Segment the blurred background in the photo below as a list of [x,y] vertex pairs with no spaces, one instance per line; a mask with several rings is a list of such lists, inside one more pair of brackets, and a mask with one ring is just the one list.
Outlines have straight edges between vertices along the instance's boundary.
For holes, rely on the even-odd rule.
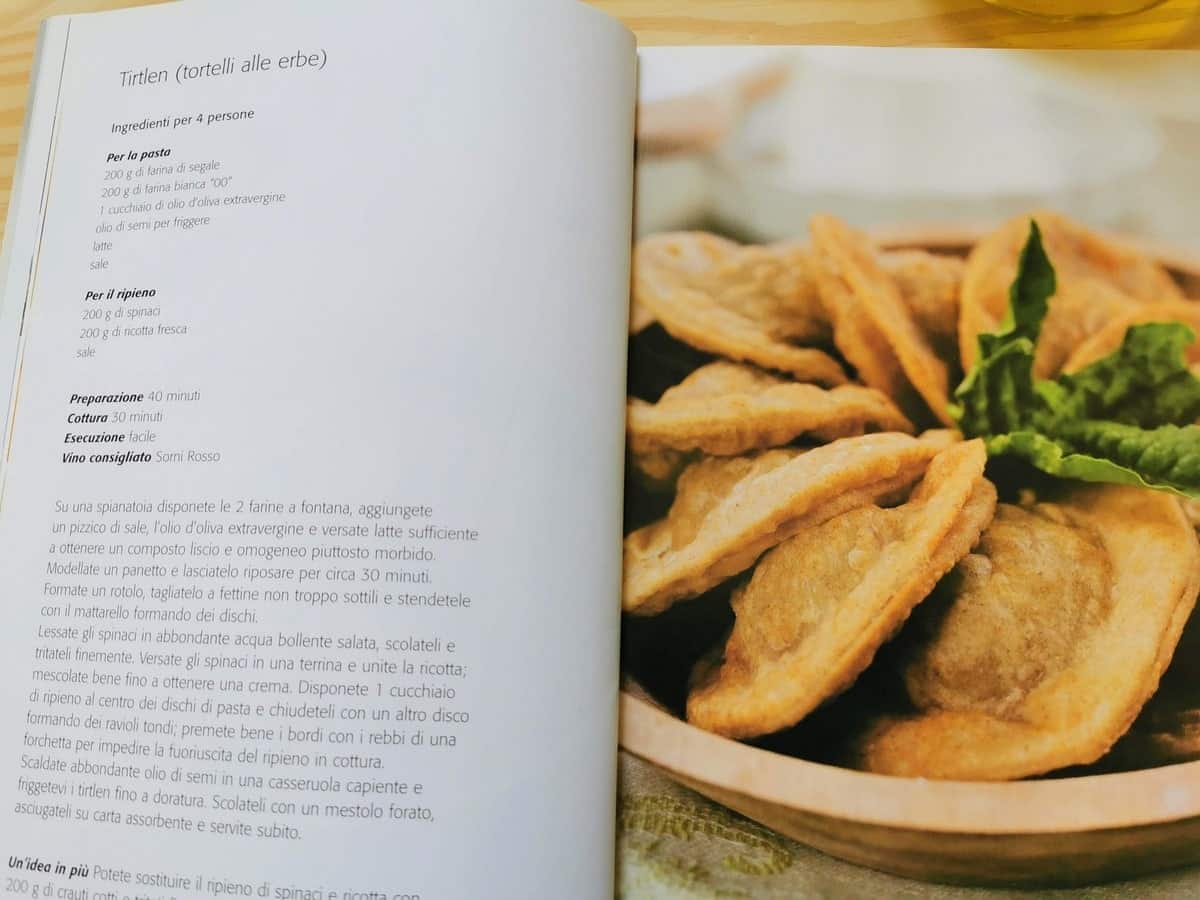
[[1200,254],[1200,54],[1186,51],[1045,51],[830,47],[654,47],[641,50],[637,211],[637,233],[704,226],[746,240],[771,240],[803,234],[810,214],[829,211],[863,227],[989,225],[1032,208],[1051,207],[1100,228],[1143,236]]

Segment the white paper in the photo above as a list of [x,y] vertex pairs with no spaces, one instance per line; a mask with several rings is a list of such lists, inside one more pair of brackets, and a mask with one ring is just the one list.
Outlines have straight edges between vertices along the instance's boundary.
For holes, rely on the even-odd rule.
[[[39,94],[33,129],[56,127],[44,214],[9,237],[34,259],[0,510],[5,620],[0,702],[4,854],[11,897],[86,888],[90,896],[439,897],[611,896],[621,477],[634,79],[632,36],[582,4],[524,2],[249,6],[231,16],[195,3],[68,20],[58,113]],[[26,298],[18,259],[10,262],[4,309]]]

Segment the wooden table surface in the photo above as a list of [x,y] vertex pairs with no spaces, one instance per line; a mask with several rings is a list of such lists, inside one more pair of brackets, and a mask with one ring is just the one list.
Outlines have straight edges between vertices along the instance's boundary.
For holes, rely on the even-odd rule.
[[[624,20],[645,44],[777,43],[1025,47],[1200,47],[1200,0],[1170,0],[1153,10],[1138,15],[1079,23],[1056,23],[1005,12],[977,0],[703,0],[590,0],[594,5]],[[0,223],[6,215],[17,148],[20,138],[38,22],[45,16],[86,12],[153,3],[159,0],[0,0]]]

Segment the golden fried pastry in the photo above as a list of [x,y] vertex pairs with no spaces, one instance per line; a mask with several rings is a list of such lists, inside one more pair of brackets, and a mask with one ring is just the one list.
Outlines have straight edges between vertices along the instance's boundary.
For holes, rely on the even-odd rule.
[[951,446],[933,459],[922,481],[905,504],[887,510],[868,504],[806,528],[765,554],[747,585],[736,592],[732,600],[736,621],[719,665],[698,668],[687,704],[687,720],[699,727],[731,737],[748,738],[791,727],[827,699],[848,687],[944,574],[972,548],[993,514],[997,492],[983,476],[986,453],[980,439]]
[[915,249],[905,249],[880,253],[879,260],[895,281],[903,300],[916,324],[931,348],[943,361],[954,362],[958,359],[957,328],[959,308],[959,297],[965,261],[956,257],[941,255]]
[[958,438],[952,431],[933,431],[916,438],[894,432],[847,438],[803,452],[791,449],[769,450],[754,456],[704,459],[688,467],[679,478],[675,500],[665,518],[635,531],[625,537],[623,610],[640,615],[659,613],[680,599],[696,596],[750,567],[763,552],[803,529],[845,511],[905,491],[920,478],[932,457]]
[[870,771],[906,776],[974,780],[1014,779],[1097,760],[1125,733],[1157,686],[1200,590],[1200,545],[1177,500],[1169,495],[1126,486],[1089,485],[1065,488],[1059,500],[1027,509],[1002,504],[975,551],[961,561],[917,613],[902,639],[910,648],[903,679],[918,713],[877,722],[861,740],[859,764]]
[[1105,239],[1057,213],[1041,211],[1013,218],[975,245],[968,258],[962,284],[959,324],[959,351],[964,369],[969,369],[975,360],[977,335],[997,330],[1008,308],[1010,287],[1016,274],[1019,256],[1029,234],[1030,218],[1037,220],[1048,257],[1055,268],[1058,290],[1051,299],[1036,350],[1034,371],[1040,378],[1055,375],[1077,344],[1116,317],[1143,303],[1182,300],[1182,292],[1165,269],[1138,251]]
[[886,393],[911,417],[921,418],[925,409],[943,424],[953,425],[948,408],[949,390],[947,365],[934,354],[904,301],[893,277],[885,270],[868,238],[831,216],[815,216],[810,223],[820,298],[834,325],[834,343],[866,384]]
[[1100,535],[1072,523],[1051,507],[1027,509],[1003,503],[975,553],[957,569],[929,610],[929,621],[921,614],[917,621],[932,631],[931,640],[922,646],[904,673],[908,694],[918,708],[981,710],[1002,718],[1013,716],[1023,699],[1049,672],[1066,668],[1079,642],[1095,630],[1111,611],[1111,564]]
[[804,434],[822,442],[864,434],[867,430],[913,432],[913,426],[886,396],[877,391],[857,385],[843,385],[828,390],[778,378],[748,366],[724,361],[702,366],[652,404],[634,397],[627,401],[627,433],[632,465],[645,485],[654,491],[668,489],[686,466],[703,455],[728,456],[787,444]]
[[630,447],[635,456],[667,448],[682,451],[699,450],[709,455],[727,456],[786,444],[802,434],[813,434],[824,441],[864,433],[866,429],[912,433],[913,427],[888,398],[873,389],[849,384],[826,390],[816,386],[784,380],[744,365],[721,361],[702,366],[652,404],[633,397],[628,404],[627,430]]
[[659,234],[639,241],[634,250],[633,304],[639,321],[650,315],[673,337],[703,351],[793,375],[800,380],[830,386],[847,382],[841,366],[829,355],[806,345],[824,340],[829,332],[804,249],[791,245],[743,247],[713,235],[699,232]]
[[1035,348],[1034,361],[1035,374],[1041,377],[1050,377],[1059,373],[1069,357],[1079,345],[1116,318],[1128,315],[1140,306],[1108,284],[1094,279],[1079,279],[1061,282],[1053,298]]
[[[1112,353],[1120,347],[1127,331],[1132,325],[1154,322],[1175,322],[1187,325],[1200,337],[1200,303],[1193,301],[1170,302],[1145,304],[1113,318],[1076,346],[1067,359],[1062,371],[1074,372]],[[1189,364],[1200,363],[1200,341],[1194,341],[1185,349],[1185,358]]]

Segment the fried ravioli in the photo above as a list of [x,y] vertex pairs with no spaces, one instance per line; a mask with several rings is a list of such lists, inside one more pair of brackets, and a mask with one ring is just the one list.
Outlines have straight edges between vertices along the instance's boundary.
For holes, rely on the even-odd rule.
[[830,386],[846,383],[845,373],[833,357],[808,345],[826,340],[830,331],[815,287],[806,251],[796,245],[744,246],[700,231],[657,235],[640,241],[634,251],[633,303],[638,324],[653,316],[673,337],[698,349],[738,361],[751,362],[768,369],[792,374],[799,380]]
[[914,321],[932,349],[943,361],[956,362],[958,357],[957,328],[961,282],[965,266],[962,259],[914,249],[883,252],[879,258],[884,268],[891,274]]
[[1057,502],[1022,508],[1002,504],[975,551],[961,561],[917,614],[901,640],[910,646],[903,679],[917,714],[883,719],[868,730],[859,744],[857,764],[871,771],[902,776],[972,780],[1015,779],[1097,760],[1125,733],[1159,683],[1200,589],[1200,545],[1177,500],[1169,495],[1126,486],[1089,485],[1066,488]]
[[1056,374],[1076,345],[1116,317],[1144,303],[1181,300],[1183,293],[1165,269],[1138,251],[1105,239],[1059,214],[1043,211],[1013,218],[978,243],[968,257],[962,285],[959,324],[959,353],[965,370],[975,361],[977,335],[998,329],[1009,303],[1008,291],[1017,271],[1018,257],[1028,235],[1030,218],[1038,222],[1046,251],[1056,271],[1058,290],[1052,298],[1035,353],[1035,374],[1042,378]]
[[986,456],[981,440],[955,444],[933,459],[922,481],[905,504],[887,510],[868,504],[805,528],[764,555],[747,585],[737,591],[732,600],[736,621],[719,665],[699,666],[686,708],[688,721],[707,730],[735,738],[757,737],[794,725],[826,699],[846,689],[869,664],[880,646],[889,638],[940,579],[974,544],[994,513],[996,491],[982,475]]
[[681,451],[699,450],[709,455],[727,456],[784,445],[803,434],[812,434],[825,441],[863,433],[866,429],[912,433],[913,426],[886,397],[876,390],[850,384],[829,389],[784,380],[744,365],[718,361],[698,369],[652,404],[633,398],[628,403],[628,434],[631,451],[636,455],[671,449]]
[[884,269],[875,250],[866,237],[832,216],[816,216],[810,222],[821,302],[833,323],[834,343],[866,384],[889,395],[909,417],[919,418],[925,409],[943,424],[954,425],[948,412],[949,378],[946,364],[934,354],[904,301],[894,278]]
[[679,478],[676,497],[666,517],[625,537],[623,610],[644,616],[661,612],[680,599],[693,597],[750,567],[763,552],[806,527],[856,507],[903,492],[920,478],[932,457],[957,439],[955,433],[935,430],[916,438],[894,432],[847,438],[804,452],[792,449],[769,450],[754,456],[704,459],[688,467]]

